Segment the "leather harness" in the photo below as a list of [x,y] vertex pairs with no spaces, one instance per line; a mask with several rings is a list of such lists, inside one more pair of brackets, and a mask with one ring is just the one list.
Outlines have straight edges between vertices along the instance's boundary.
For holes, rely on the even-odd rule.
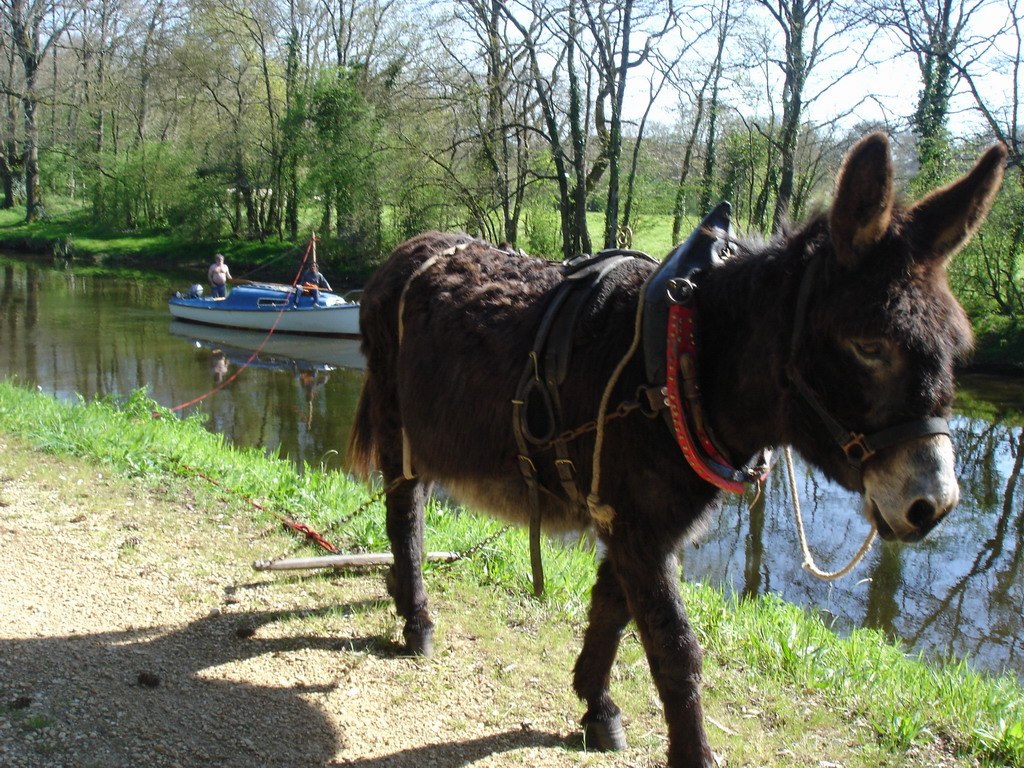
[[563,494],[572,506],[585,507],[585,495],[578,485],[576,469],[568,454],[568,439],[559,435],[562,423],[562,410],[559,390],[568,372],[577,321],[602,281],[616,268],[635,258],[654,259],[638,251],[611,249],[565,262],[563,268],[564,280],[555,288],[541,322],[513,399],[512,425],[518,451],[518,465],[529,492],[531,505],[530,542],[532,574],[535,594],[539,597],[545,588],[540,553],[541,514],[540,491],[547,491],[539,481],[536,467],[531,454],[531,448],[552,447],[555,456],[554,463]]
[[715,436],[706,418],[697,378],[698,365],[696,336],[697,320],[694,300],[700,275],[720,264],[728,256],[731,204],[722,201],[704,219],[687,239],[672,251],[646,285],[643,336],[645,364],[648,380],[653,384],[664,383],[666,409],[665,417],[687,462],[701,478],[721,489],[735,493],[743,493],[746,484],[762,481],[768,472],[769,453],[763,450],[742,467],[736,468]]
[[[742,494],[747,483],[761,482],[768,473],[770,453],[764,450],[737,469],[715,437],[704,413],[697,377],[696,310],[694,301],[701,274],[721,263],[729,251],[731,204],[722,201],[681,245],[677,246],[647,280],[643,289],[642,341],[648,393],[660,392],[661,398],[651,397],[651,411],[661,410],[688,464],[704,480],[723,490]],[[540,491],[550,492],[540,484],[530,448],[553,447],[557,475],[565,498],[575,506],[587,506],[566,447],[572,436],[561,436],[562,414],[559,390],[569,369],[575,327],[582,310],[601,283],[615,268],[636,257],[658,262],[642,252],[616,249],[578,258],[563,264],[565,279],[555,289],[541,323],[513,400],[513,432],[517,443],[519,468],[528,488],[532,506],[530,530],[531,564],[535,595],[543,594],[544,581],[540,550],[541,516]],[[796,362],[802,343],[809,301],[823,256],[812,256],[804,271],[798,295],[786,377],[804,401],[817,416],[853,466],[859,469],[879,450],[928,435],[949,434],[948,422],[942,417],[921,417],[867,435],[849,430],[830,413],[819,396],[801,375]]]

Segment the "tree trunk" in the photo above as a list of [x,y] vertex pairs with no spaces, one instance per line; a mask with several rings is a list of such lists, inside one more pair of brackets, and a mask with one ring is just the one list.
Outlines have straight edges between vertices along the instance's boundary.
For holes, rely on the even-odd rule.
[[586,216],[587,196],[587,151],[586,128],[584,124],[580,83],[576,65],[577,40],[579,36],[579,26],[576,21],[577,6],[572,0],[569,10],[569,27],[567,39],[567,63],[569,98],[569,124],[573,150],[571,162],[574,173],[574,183],[571,188],[568,204],[568,220],[563,226],[567,230],[563,236],[564,246],[563,255],[565,259],[592,251]]
[[730,0],[723,0],[719,21],[716,54],[712,69],[711,96],[708,112],[708,129],[697,216],[703,216],[711,209],[714,180],[717,163],[717,128],[719,113],[719,94],[723,68],[724,53],[731,25],[731,11]]
[[672,243],[676,244],[680,242],[682,230],[682,223],[685,211],[685,192],[687,179],[691,169],[693,153],[703,119],[706,89],[710,81],[710,74],[709,74],[698,93],[696,114],[685,148],[684,155],[676,188],[673,210],[672,237]]
[[620,166],[622,146],[622,114],[629,66],[630,40],[633,0],[625,0],[622,10],[622,38],[619,65],[610,73],[611,111],[611,120],[608,132],[607,158],[608,162],[608,193],[605,216],[604,248],[615,248],[617,244],[619,225],[620,179]]

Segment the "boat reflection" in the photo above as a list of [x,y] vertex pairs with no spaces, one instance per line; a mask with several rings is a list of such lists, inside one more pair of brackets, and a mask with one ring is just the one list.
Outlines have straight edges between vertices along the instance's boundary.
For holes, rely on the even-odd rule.
[[226,363],[255,367],[297,371],[324,372],[339,368],[361,370],[366,366],[357,339],[328,338],[276,333],[269,335],[263,331],[250,331],[209,326],[175,320],[170,323],[170,333],[189,341],[195,346],[211,350],[221,364],[222,373],[219,383],[227,369]]

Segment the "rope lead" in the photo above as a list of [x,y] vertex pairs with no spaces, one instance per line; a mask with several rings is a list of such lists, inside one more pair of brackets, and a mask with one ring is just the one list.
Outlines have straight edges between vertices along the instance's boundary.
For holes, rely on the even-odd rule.
[[785,450],[787,472],[794,507],[796,526],[803,556],[802,567],[815,577],[823,581],[834,581],[848,574],[856,567],[871,548],[877,535],[877,528],[872,524],[869,534],[857,552],[846,566],[836,571],[828,572],[821,570],[816,564],[807,542],[797,490],[797,485],[790,448],[786,445]]

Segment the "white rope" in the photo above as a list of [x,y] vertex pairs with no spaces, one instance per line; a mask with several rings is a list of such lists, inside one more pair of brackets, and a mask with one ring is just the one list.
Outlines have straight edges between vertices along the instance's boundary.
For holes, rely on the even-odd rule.
[[790,448],[786,445],[785,450],[787,472],[789,481],[795,514],[796,526],[803,555],[802,567],[818,579],[825,581],[833,581],[846,575],[856,567],[871,548],[877,534],[877,529],[873,524],[866,539],[852,559],[844,568],[831,572],[825,572],[818,568],[810,551],[806,537],[800,506],[796,480]]
[[614,370],[604,389],[597,413],[595,443],[592,460],[592,476],[591,489],[587,499],[587,506],[592,518],[600,527],[609,532],[616,512],[611,506],[601,502],[599,494],[601,471],[601,456],[603,448],[605,425],[605,416],[613,390],[626,366],[639,348],[642,337],[642,321],[645,302],[646,281],[639,295],[634,325],[634,335],[630,346]]

